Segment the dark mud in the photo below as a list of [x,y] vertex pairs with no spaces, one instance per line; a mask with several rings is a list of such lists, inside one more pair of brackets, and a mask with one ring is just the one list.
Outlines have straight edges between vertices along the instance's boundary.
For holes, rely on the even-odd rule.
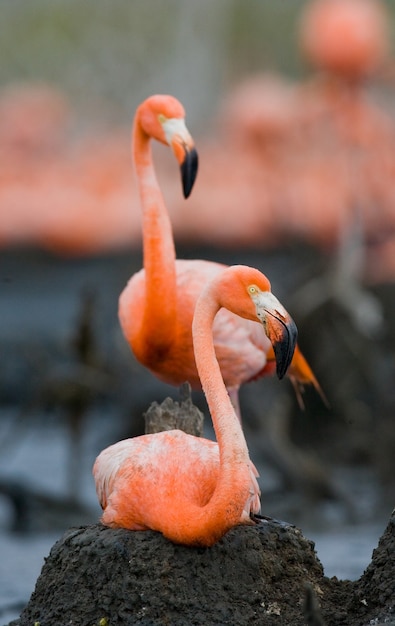
[[211,624],[246,626],[252,624],[268,626],[342,626],[363,626],[371,624],[395,624],[395,516],[393,516],[373,555],[373,560],[359,581],[353,582],[326,578],[311,541],[307,540],[297,528],[274,521],[264,521],[253,527],[236,527],[212,548],[191,548],[174,545],[156,532],[133,532],[109,529],[99,525],[71,529],[52,547],[29,603],[13,626],[95,625],[99,626],[189,626]]

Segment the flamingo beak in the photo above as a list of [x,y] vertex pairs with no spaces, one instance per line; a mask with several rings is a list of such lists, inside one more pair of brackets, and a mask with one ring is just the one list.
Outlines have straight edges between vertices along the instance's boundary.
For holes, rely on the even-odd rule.
[[277,377],[281,380],[285,375],[291,363],[296,345],[298,331],[295,323],[289,315],[285,318],[282,315],[267,311],[267,315],[265,327],[266,333],[272,344],[276,360],[276,369]]
[[255,303],[257,316],[264,326],[265,332],[271,343],[274,351],[276,362],[276,371],[277,375],[280,380],[285,376],[293,358],[294,353],[297,342],[298,331],[295,323],[291,317],[275,296],[270,291],[261,292],[253,299]]
[[182,180],[184,196],[186,198],[188,198],[191,192],[196,178],[198,167],[198,155],[196,149],[192,148],[193,149],[185,149],[184,159],[180,165]]
[[188,198],[191,192],[197,175],[198,165],[198,155],[194,145],[194,142],[185,124],[184,119],[178,118],[164,118],[161,122],[167,143],[171,146],[174,154],[180,166],[184,197]]

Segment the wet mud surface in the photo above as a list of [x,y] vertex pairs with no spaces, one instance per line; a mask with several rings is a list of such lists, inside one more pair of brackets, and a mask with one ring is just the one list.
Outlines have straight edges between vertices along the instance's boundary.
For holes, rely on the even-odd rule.
[[354,582],[326,578],[314,549],[314,544],[303,536],[299,529],[274,521],[264,521],[253,527],[236,527],[212,548],[192,548],[174,545],[155,532],[132,532],[108,529],[101,524],[71,529],[54,545],[38,579],[35,591],[19,620],[12,622],[12,626],[29,626],[38,622],[42,626],[95,624],[117,626],[135,625],[144,626],[217,624],[283,626],[323,625],[330,626],[354,626],[395,622],[395,516],[392,517],[371,562],[361,579]]

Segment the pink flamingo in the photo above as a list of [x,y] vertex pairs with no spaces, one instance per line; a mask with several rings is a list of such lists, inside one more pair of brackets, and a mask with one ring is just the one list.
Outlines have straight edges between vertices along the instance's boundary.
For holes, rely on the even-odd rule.
[[[137,360],[164,382],[177,386],[188,380],[193,389],[201,389],[200,381],[195,362],[192,339],[192,321],[197,299],[209,280],[221,273],[225,266],[219,263],[202,260],[176,260],[176,256],[170,219],[156,177],[152,159],[150,143],[151,138],[171,147],[181,167],[185,198],[190,194],[197,172],[197,155],[192,138],[185,125],[185,112],[180,102],[170,95],[154,95],[145,100],[137,109],[134,122],[132,151],[143,212],[143,269],[133,275],[119,299],[119,317],[124,334]],[[267,337],[262,335],[255,321],[240,318],[229,310],[221,309],[214,321],[213,330],[215,350],[226,387],[240,418],[238,394],[241,385],[266,373],[267,353],[271,346]],[[292,363],[293,377],[297,380],[300,372],[300,384],[311,383],[319,390],[319,385],[303,356],[298,348]]]
[[[291,362],[295,346],[297,333],[295,323],[271,292],[269,280],[258,270],[244,266],[230,266],[216,275],[202,291],[196,303],[192,329],[196,366],[209,407],[218,443],[174,430],[141,436],[119,442],[105,449],[96,459],[93,470],[98,497],[103,509],[102,522],[110,527],[134,530],[156,530],[175,543],[210,547],[235,525],[253,523],[251,516],[259,511],[259,489],[241,426],[224,384],[213,341],[212,326],[217,313],[222,307],[248,320],[261,323],[275,351],[279,376],[283,376]],[[186,290],[179,298],[178,303],[181,307],[190,294]],[[157,303],[160,308],[162,303],[160,298]]]

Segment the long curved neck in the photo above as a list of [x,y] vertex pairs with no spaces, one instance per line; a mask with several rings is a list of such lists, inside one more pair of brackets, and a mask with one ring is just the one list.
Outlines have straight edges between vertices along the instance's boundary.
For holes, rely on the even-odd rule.
[[200,299],[195,310],[193,325],[193,338],[196,363],[201,382],[209,407],[219,448],[220,460],[219,477],[213,495],[202,511],[208,526],[214,523],[217,531],[222,527],[222,532],[238,523],[248,499],[251,482],[249,453],[243,432],[239,421],[226,389],[215,353],[212,327],[215,316],[220,307],[215,297],[210,291],[206,291],[204,300]]
[[175,250],[171,224],[161,191],[158,183],[153,165],[150,138],[143,130],[137,117],[134,125],[132,141],[132,155],[137,176],[138,186],[142,208],[143,246],[143,260],[146,276],[146,284],[144,320],[143,324],[148,336],[150,327],[156,331],[153,333],[160,343],[160,332],[166,345],[168,341],[175,318],[176,306],[176,287]]
[[244,461],[249,461],[249,455],[247,446],[241,426],[225,386],[215,352],[212,327],[215,316],[220,308],[216,300],[209,291],[206,291],[203,307],[201,299],[195,310],[193,325],[193,337],[196,365],[209,408],[220,452],[221,463],[234,462],[235,458]]

